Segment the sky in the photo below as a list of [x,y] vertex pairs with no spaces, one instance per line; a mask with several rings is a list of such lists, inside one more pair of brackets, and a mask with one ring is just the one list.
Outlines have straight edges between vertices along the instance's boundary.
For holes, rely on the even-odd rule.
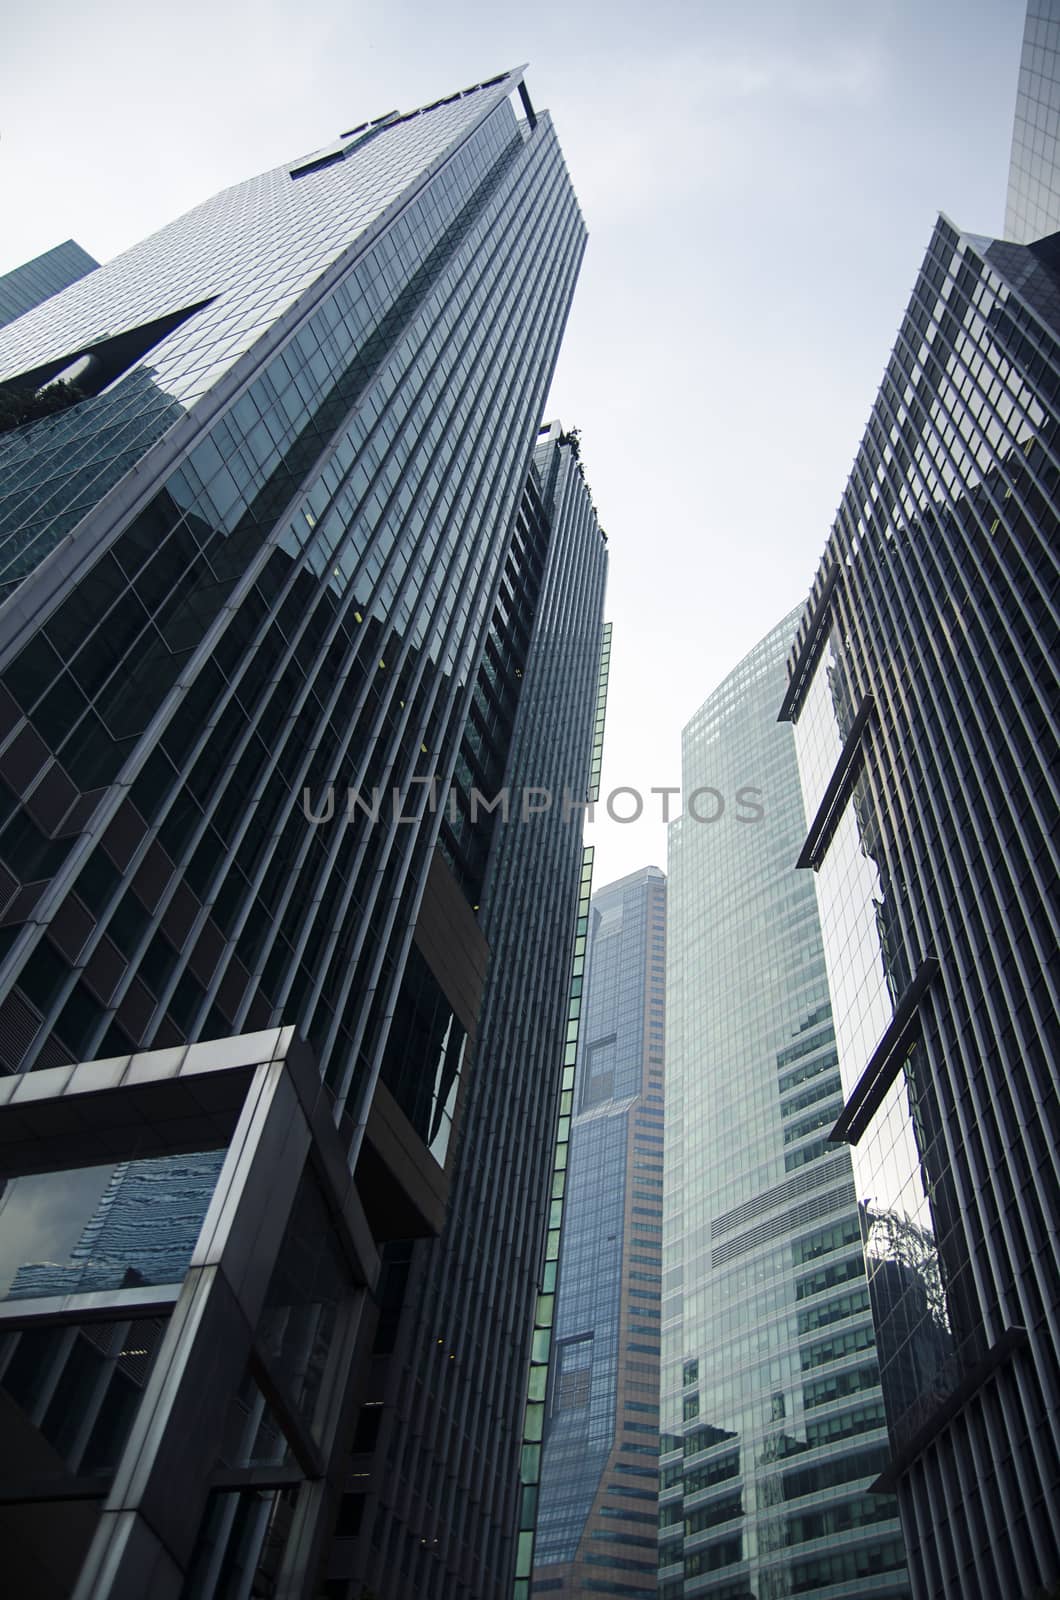
[[[804,0],[755,4],[555,0],[516,5],[471,1],[187,0],[177,11],[130,0],[54,0],[5,15],[0,73],[0,273],[70,236],[104,260],[224,186],[329,143],[341,130],[394,109],[405,111],[524,62],[534,105],[551,110],[589,230],[589,246],[546,414],[581,430],[583,460],[612,557],[607,608],[614,630],[602,794],[631,787],[645,798],[640,821],[619,825],[600,806],[587,836],[597,846],[596,885],[667,858],[659,787],[680,785],[680,729],[744,654],[807,594],[938,210],[972,232],[1000,234],[1024,15],[1023,0]],[[632,812],[633,797],[618,795],[615,811]]]

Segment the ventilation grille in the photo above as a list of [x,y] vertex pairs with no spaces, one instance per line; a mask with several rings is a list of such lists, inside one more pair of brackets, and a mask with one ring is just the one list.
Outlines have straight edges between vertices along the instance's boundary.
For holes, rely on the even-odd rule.
[[0,1005],[0,1064],[10,1071],[16,1071],[35,1039],[41,1024],[41,1018],[34,1008],[21,996],[17,989],[12,989]]
[[75,1061],[75,1054],[57,1038],[54,1034],[50,1034],[40,1048],[34,1066],[39,1069],[59,1067],[71,1064]]
[[160,1319],[134,1321],[129,1324],[118,1355],[118,1365],[141,1389],[147,1380],[158,1344],[165,1325]]
[[714,1220],[711,1231],[713,1239],[754,1217],[782,1205],[799,1195],[850,1174],[851,1163],[848,1155],[839,1154],[758,1195]]
[[794,1228],[838,1210],[853,1206],[856,1199],[855,1185],[851,1182],[841,1187],[807,1200],[776,1217],[767,1220],[712,1250],[711,1263],[715,1268],[760,1245],[787,1233]]

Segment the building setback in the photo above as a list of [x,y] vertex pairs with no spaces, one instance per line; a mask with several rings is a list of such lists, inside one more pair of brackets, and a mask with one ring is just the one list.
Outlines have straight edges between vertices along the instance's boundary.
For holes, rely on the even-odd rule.
[[892,1455],[878,1487],[898,1494],[917,1597],[1032,1596],[1057,1583],[1060,1479],[1060,1269],[1060,1098],[1057,1093],[1058,875],[1057,525],[1060,491],[1060,260],[1055,236],[1025,247],[962,234],[940,217],[909,303],[796,640],[782,715],[793,720],[809,826],[798,864],[814,871],[834,1007],[844,1106],[831,1135],[852,1145]]
[[660,869],[650,866],[602,888],[593,895],[582,1000],[549,1389],[531,1594],[638,1596],[655,1594],[663,1108],[666,879]]
[[[554,129],[514,73],[345,132],[333,146],[224,192],[0,330],[0,388],[50,404],[61,379],[63,408],[0,434],[0,1061],[4,1191],[0,1232],[0,1371],[8,1460],[27,1469],[2,1485],[5,1556],[41,1596],[222,1595],[277,1584],[285,1594],[358,1593],[357,1560],[328,1541],[355,1525],[382,1323],[406,1327],[422,1360],[418,1315],[458,1306],[482,1369],[463,1372],[454,1404],[466,1457],[502,1474],[516,1447],[547,1191],[563,1050],[567,979],[580,886],[580,830],[542,832],[550,893],[526,829],[464,812],[472,788],[527,783],[558,738],[554,767],[584,797],[593,755],[605,549],[560,429],[534,443],[585,240]],[[394,1397],[407,1431],[388,1429],[364,1551],[381,1528],[402,1572],[435,1541],[424,1593],[486,1594],[510,1568],[513,1489],[487,1484],[448,1547],[426,1528],[466,1491],[466,1462],[445,1492],[438,1457],[421,1473],[411,1396]],[[393,1278],[388,1243],[435,1236],[490,1147],[489,1116],[505,1123],[491,1192],[520,1236],[486,1271],[483,1219],[460,1211],[472,1263],[437,1303]],[[161,1248],[143,1210],[168,1194],[171,1248]],[[502,997],[509,990],[538,1008],[516,1039]],[[523,1118],[524,1166],[512,1158],[514,1121]]]
[[683,816],[670,827],[664,1243],[659,1588],[661,1600],[705,1595],[735,1600],[799,1595],[909,1597],[895,1497],[869,1493],[886,1460],[886,1434],[851,1157],[828,1140],[842,1101],[828,980],[812,881],[792,870],[806,824],[792,732],[775,721],[796,612],[775,626],[713,692],[682,732]]

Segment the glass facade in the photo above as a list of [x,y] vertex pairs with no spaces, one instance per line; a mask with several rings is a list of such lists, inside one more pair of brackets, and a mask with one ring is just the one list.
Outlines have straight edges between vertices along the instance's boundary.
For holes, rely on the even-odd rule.
[[662,1173],[666,884],[662,871],[651,866],[601,889],[592,897],[585,971],[577,990],[581,1003],[576,1071],[531,1593],[638,1595],[655,1594]]
[[1029,0],[1020,64],[1004,230],[1006,239],[1025,244],[1060,230],[1060,3],[1056,0]]
[[[471,1594],[482,1580],[509,1583],[519,1488],[517,1442],[545,1216],[581,855],[577,814],[519,826],[464,813],[480,786],[587,791],[595,726],[606,552],[582,478],[555,429],[536,434],[583,251],[585,232],[553,128],[515,72],[344,134],[336,146],[224,192],[0,331],[0,383],[27,394],[66,384],[64,408],[0,433],[0,1058],[0,1118],[24,1132],[23,1100],[43,1100],[54,1144],[0,1163],[0,1321],[26,1335],[67,1304],[71,1350],[83,1322],[149,1309],[168,1319],[158,1394],[131,1427],[129,1454],[91,1491],[75,1571],[36,1586],[42,1597],[182,1592],[206,1600],[237,1592],[315,1593],[340,1505],[328,1594],[360,1593],[359,1560],[382,1566],[404,1600],[409,1562],[440,1551],[439,1516],[454,1541],[417,1593]],[[381,1368],[399,1328],[404,1355],[363,1548],[345,1565]],[[209,1083],[156,1091],[203,1042],[263,1142],[237,1164]],[[281,1029],[306,1037],[316,1068],[262,1060],[256,1101],[244,1100],[241,1051]],[[441,1320],[463,1358],[431,1391],[438,1449],[422,1429],[419,1382]],[[205,1272],[258,1208],[263,1242],[222,1284]],[[29,1484],[4,1530],[45,1529],[57,1499]],[[93,1132],[62,1098],[88,1074],[96,1117],[118,1105],[126,1122]],[[35,1441],[48,1399],[16,1426]],[[153,1120],[174,1113],[181,1127],[163,1140]],[[25,1560],[40,1567],[48,1540],[34,1537]],[[251,1195],[254,1163],[275,1182]]]
[[[152,383],[202,423],[150,493],[151,463],[137,442],[137,496],[117,518],[113,497],[86,515],[101,489],[54,430],[94,428],[96,399],[6,436],[33,464],[23,486],[38,512],[55,503],[38,482],[57,449],[64,465],[54,493],[77,514],[78,538],[57,549],[58,520],[39,536],[54,553],[1,621],[8,788],[0,846],[7,905],[0,984],[22,1026],[5,1048],[10,1070],[292,1018],[312,1040],[333,1095],[359,1123],[380,1068],[385,1032],[442,807],[429,808],[429,783],[446,795],[525,477],[533,434],[580,257],[584,234],[552,129],[515,122],[507,79],[379,135],[367,148],[381,160],[393,138],[400,147],[379,178],[384,199],[412,184],[404,206],[363,249],[339,247],[354,219],[388,215],[354,160],[296,179],[286,168],[225,195],[171,226],[167,278],[195,297],[181,272],[208,273],[215,258],[236,287],[275,188],[301,196],[301,232],[313,240],[312,268],[283,279],[270,253],[253,267],[245,297],[270,330],[244,329],[244,384],[216,416],[218,322],[184,325],[151,352]],[[61,295],[38,341],[54,343],[114,314],[112,294],[127,291],[137,314],[158,309],[159,235]],[[307,827],[302,794],[397,792],[388,828],[340,803],[330,826]],[[106,406],[143,374],[139,366],[97,397]],[[446,155],[436,183],[418,183],[421,161]],[[32,560],[26,526],[10,529],[24,570]],[[300,315],[277,352],[283,310],[293,299]],[[148,404],[121,433],[128,438],[159,414]],[[28,345],[37,313],[6,331]],[[120,465],[96,434],[90,459]],[[337,255],[345,271],[321,283],[322,266]]]
[[[608,652],[602,615],[608,555],[578,460],[558,423],[540,432],[524,501],[524,528],[541,518],[547,537],[532,623],[516,669],[521,690],[507,747],[501,792],[511,796],[507,822],[500,811],[480,819],[490,848],[477,907],[490,961],[453,1155],[449,1217],[442,1237],[389,1251],[380,1298],[394,1309],[378,1323],[371,1383],[364,1393],[347,1498],[347,1521],[330,1569],[336,1592],[359,1600],[363,1586],[383,1600],[473,1600],[485,1593],[518,1593],[528,1515],[525,1427],[541,1432],[536,1395],[523,1415],[527,1368],[542,1333],[541,1310],[552,1305],[565,1165],[552,1167],[556,1132],[565,1146],[570,1119],[568,986],[572,964],[584,961],[582,816],[591,778],[601,657]],[[482,765],[482,724],[477,718],[464,756]],[[553,796],[547,809],[524,811],[523,796]],[[474,851],[463,848],[464,872],[472,871]],[[465,835],[453,832],[454,851]]]
[[666,1600],[698,1595],[746,1600],[798,1595],[909,1597],[895,1495],[870,1492],[887,1459],[885,1421],[863,1249],[862,1222],[849,1152],[829,1140],[844,1101],[840,1055],[813,879],[792,869],[807,827],[792,730],[775,721],[787,655],[799,613],[782,620],[719,686],[684,730],[682,752],[684,814],[670,829],[665,1180],[664,1199],[659,1594]]
[[[180,1283],[185,1274],[225,1157],[224,1149],[195,1155],[128,1161],[113,1167],[99,1202],[65,1261],[27,1261],[19,1265],[6,1292],[9,1299],[61,1296],[129,1286]],[[38,1208],[46,1208],[57,1183],[54,1175],[47,1179],[15,1178],[0,1198],[0,1217],[6,1250],[18,1242],[18,1229],[12,1212],[23,1206],[39,1231]],[[79,1179],[98,1174],[99,1169],[88,1169]],[[62,1181],[65,1198],[71,1186]]]
[[67,240],[0,277],[0,328],[8,324],[95,269],[99,264],[73,240]]
[[1058,1350],[1056,998],[1057,648],[1057,514],[1060,491],[1060,260],[1053,237],[1025,246],[960,234],[940,218],[908,306],[795,644],[781,715],[793,720],[808,827],[798,864],[813,869],[833,1000],[843,1104],[832,1135],[852,1146],[891,1454],[879,1486],[899,1495],[916,1598],[1046,1592],[1060,1574],[1055,1508],[1060,1484],[1057,1425]]

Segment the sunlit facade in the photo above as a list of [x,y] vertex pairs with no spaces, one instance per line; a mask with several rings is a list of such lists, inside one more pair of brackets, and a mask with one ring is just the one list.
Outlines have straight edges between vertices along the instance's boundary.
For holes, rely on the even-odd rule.
[[940,218],[909,304],[796,641],[781,715],[793,721],[808,826],[798,864],[817,887],[844,1105],[831,1136],[852,1146],[890,1442],[890,1462],[877,1487],[899,1497],[916,1600],[1046,1593],[1059,1577],[1060,1418],[1057,1013],[1058,872],[1057,523],[1060,489],[1060,257],[1054,237],[1028,247],[963,235]]
[[885,1419],[850,1153],[828,1138],[843,1101],[826,961],[812,878],[794,869],[806,822],[792,731],[775,719],[798,612],[780,621],[710,696],[682,733],[683,816],[670,828],[659,1563],[660,1600],[773,1600],[796,1595],[909,1600],[895,1497],[870,1492],[887,1459]]

